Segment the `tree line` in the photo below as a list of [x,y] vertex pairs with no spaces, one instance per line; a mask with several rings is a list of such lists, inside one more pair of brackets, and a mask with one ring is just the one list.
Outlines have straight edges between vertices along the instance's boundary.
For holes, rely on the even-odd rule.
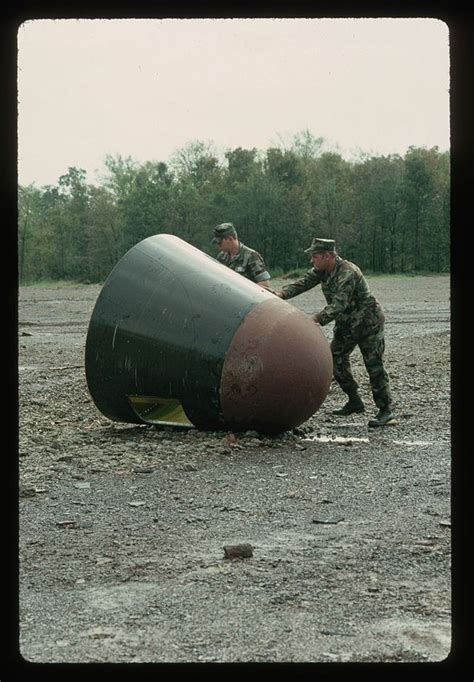
[[89,184],[84,169],[70,167],[54,186],[18,186],[18,247],[20,283],[42,280],[72,280],[82,282],[102,282],[122,255],[139,241],[153,234],[166,233],[176,235],[210,255],[215,255],[215,247],[210,243],[211,229],[220,222],[233,222],[242,241],[262,254],[271,273],[286,273],[310,267],[303,249],[308,247],[313,236],[336,239],[337,251],[367,272],[390,273],[447,272],[450,264],[450,152],[440,152],[438,148],[410,147],[405,155],[374,156],[364,155],[353,161],[344,160],[339,153],[326,150],[323,138],[316,138],[306,131],[295,136],[287,147],[272,147],[262,152],[252,149],[237,148],[226,151],[221,160],[210,142],[193,141],[175,153],[168,163],[153,161],[143,163],[117,155],[107,155],[101,184]]

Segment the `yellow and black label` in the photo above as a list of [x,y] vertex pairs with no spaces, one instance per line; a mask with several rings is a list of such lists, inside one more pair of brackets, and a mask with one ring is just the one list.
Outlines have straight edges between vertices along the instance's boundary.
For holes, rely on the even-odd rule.
[[144,422],[159,425],[168,425],[188,427],[194,426],[187,417],[180,401],[172,398],[162,398],[155,396],[129,395],[128,398],[130,405],[135,412]]

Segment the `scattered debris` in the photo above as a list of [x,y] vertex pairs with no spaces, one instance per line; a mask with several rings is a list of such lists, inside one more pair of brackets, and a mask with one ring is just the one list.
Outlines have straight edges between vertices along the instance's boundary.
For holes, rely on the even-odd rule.
[[352,445],[353,442],[369,443],[369,438],[363,437],[353,437],[331,436],[326,436],[322,435],[302,439],[306,442],[314,442],[329,443],[333,443],[341,445]]
[[85,529],[85,530],[93,528],[93,523],[89,521],[80,521],[68,519],[66,520],[56,522],[56,526],[62,528],[81,529]]
[[247,543],[232,545],[224,545],[224,558],[228,559],[243,558],[248,558],[253,556],[253,546]]
[[56,526],[63,528],[73,528],[77,527],[77,523],[75,520],[67,519],[69,520],[58,521],[56,522]]
[[393,443],[397,445],[418,446],[425,446],[432,445],[433,443],[426,441],[420,441],[398,440],[394,440]]
[[53,371],[62,371],[70,369],[83,369],[83,365],[82,364],[79,364],[75,365],[70,365],[53,367],[49,368]]
[[323,516],[313,517],[312,522],[318,524],[323,524],[327,525],[332,524],[336,524],[344,520],[344,517],[340,516],[326,517],[327,516]]
[[96,560],[96,564],[99,565],[105,565],[105,564],[113,562],[113,559],[109,557],[97,557]]
[[37,494],[37,490],[33,487],[27,486],[21,486],[19,492],[19,496],[22,497],[33,497]]
[[[45,320],[69,322],[50,333],[37,329],[20,350],[19,414],[20,524],[21,654],[38,662],[93,659],[105,663],[115,660],[163,660],[180,663],[215,657],[220,661],[350,660],[360,662],[442,660],[451,645],[451,570],[449,358],[449,325],[432,326],[420,308],[415,335],[401,322],[395,296],[381,296],[391,307],[390,360],[400,425],[374,433],[367,429],[368,414],[340,418],[331,416],[343,397],[336,384],[322,407],[297,433],[265,438],[254,432],[236,434],[237,442],[231,447],[223,432],[163,431],[152,425],[122,425],[100,415],[87,395],[87,384],[81,370],[50,371],[50,367],[82,362],[87,315],[98,295],[98,287],[49,292],[25,286],[19,304]],[[360,354],[354,353],[354,373],[363,375],[361,389],[370,410],[372,398]],[[223,545],[253,544],[253,557],[224,557]],[[353,442],[349,449],[334,443],[330,436],[370,438],[370,443]],[[407,283],[407,309],[417,299],[419,279]],[[316,305],[312,292],[294,300],[311,309]],[[328,442],[303,442],[311,436],[327,437]],[[79,481],[90,482],[91,489],[75,488]],[[406,373],[406,362],[417,362],[416,369]],[[373,280],[374,286],[388,286],[382,278]],[[409,388],[414,380],[421,386],[414,394]],[[229,623],[239,628],[229,639]],[[425,286],[432,291],[434,279],[429,277]],[[227,607],[215,610],[217,601]]]

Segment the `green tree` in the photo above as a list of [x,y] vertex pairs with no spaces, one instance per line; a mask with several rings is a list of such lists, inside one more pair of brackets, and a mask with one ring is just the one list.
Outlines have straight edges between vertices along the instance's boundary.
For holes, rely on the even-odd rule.
[[408,246],[410,256],[404,254],[404,258],[410,259],[411,265],[415,272],[427,268],[427,254],[432,251],[430,242],[433,237],[433,228],[429,223],[431,204],[436,193],[435,182],[435,175],[437,148],[430,150],[420,148],[410,147],[405,157],[403,187],[405,220],[406,224],[406,232],[410,237],[404,241]]
[[239,147],[232,150],[227,150],[225,156],[227,163],[227,170],[226,179],[228,188],[241,184],[245,184],[252,175],[261,171],[261,165],[257,157],[257,151],[254,147],[250,150]]
[[29,279],[37,277],[41,270],[38,266],[37,260],[35,257],[35,252],[38,248],[38,242],[40,229],[39,224],[41,216],[41,191],[33,185],[29,185],[25,187],[19,187],[18,192],[18,229],[17,233],[18,239],[18,274],[20,282]]
[[403,167],[402,159],[396,155],[385,157],[371,157],[358,164],[354,164],[352,169],[350,211],[351,215],[349,249],[361,266],[375,272],[394,272],[399,245],[397,235],[401,225],[400,216],[400,196]]
[[409,271],[443,271],[449,269],[450,183],[450,155],[437,150],[411,147],[405,156],[367,157],[349,162],[336,153],[325,151],[324,140],[304,131],[293,138],[292,146],[285,148],[272,147],[263,152],[239,147],[227,150],[221,162],[211,143],[194,141],[177,151],[169,164],[152,160],[141,164],[128,157],[107,156],[105,162],[107,173],[98,188],[87,184],[85,171],[72,166],[60,177],[57,186],[18,188],[18,264],[21,281],[44,278],[96,281],[103,279],[126,250],[152,234],[166,232],[176,235],[214,256],[216,251],[210,243],[210,232],[215,223],[233,221],[243,241],[262,253],[270,269],[293,270],[309,264],[304,249],[314,235],[336,239],[339,253],[369,270],[382,272]]
[[84,274],[89,282],[99,282],[104,280],[124,253],[123,226],[122,218],[112,194],[103,187],[92,187],[90,191],[90,214],[89,229],[87,237],[87,270]]
[[[330,152],[326,152],[313,162],[314,166],[310,175],[306,174],[306,191],[311,207],[311,215],[310,230],[313,235],[335,239],[342,253],[346,247],[348,238],[348,231],[347,226],[351,219],[348,205],[351,169],[351,165],[342,159],[341,155]],[[308,187],[308,180],[311,184]]]
[[294,135],[291,148],[294,153],[305,162],[312,162],[323,154],[326,144],[323,137],[315,137],[310,131],[306,129]]
[[169,163],[175,175],[175,209],[178,226],[178,235],[192,244],[205,250],[209,249],[209,236],[212,226],[221,220],[222,213],[225,209],[224,192],[224,172],[212,144],[194,140],[175,153]]
[[59,178],[59,191],[61,198],[60,222],[56,223],[57,235],[61,242],[63,276],[72,279],[82,279],[87,271],[87,263],[86,258],[89,227],[89,188],[86,182],[86,170],[70,167],[67,173]]
[[39,209],[37,229],[37,246],[35,250],[36,276],[40,278],[63,279],[71,277],[66,265],[69,251],[69,236],[65,228],[65,214],[67,216],[66,199],[57,186],[46,186],[43,190]]

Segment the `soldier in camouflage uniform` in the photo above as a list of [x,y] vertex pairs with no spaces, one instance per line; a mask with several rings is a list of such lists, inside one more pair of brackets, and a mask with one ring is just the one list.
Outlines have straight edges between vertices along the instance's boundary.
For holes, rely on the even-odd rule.
[[363,412],[365,408],[358,391],[358,385],[353,376],[350,363],[350,355],[356,346],[359,346],[370,380],[374,401],[379,410],[375,419],[369,421],[369,426],[380,426],[394,422],[388,376],[383,364],[384,342],[384,315],[379,303],[370,291],[367,282],[358,266],[342,258],[336,253],[334,240],[314,238],[310,248],[304,251],[310,254],[313,267],[304,277],[285,287],[277,295],[284,299],[290,299],[320,284],[327,303],[326,307],[312,318],[323,326],[335,320],[334,333],[331,345],[334,367],[334,378],[348,397],[348,402],[334,413],[340,415],[346,415]]
[[248,247],[238,239],[237,232],[232,223],[223,223],[213,229],[212,238],[212,242],[217,244],[219,248],[219,252],[217,256],[217,260],[250,280],[263,287],[268,288],[268,282],[270,279],[270,275],[267,270],[262,256],[256,251]]

